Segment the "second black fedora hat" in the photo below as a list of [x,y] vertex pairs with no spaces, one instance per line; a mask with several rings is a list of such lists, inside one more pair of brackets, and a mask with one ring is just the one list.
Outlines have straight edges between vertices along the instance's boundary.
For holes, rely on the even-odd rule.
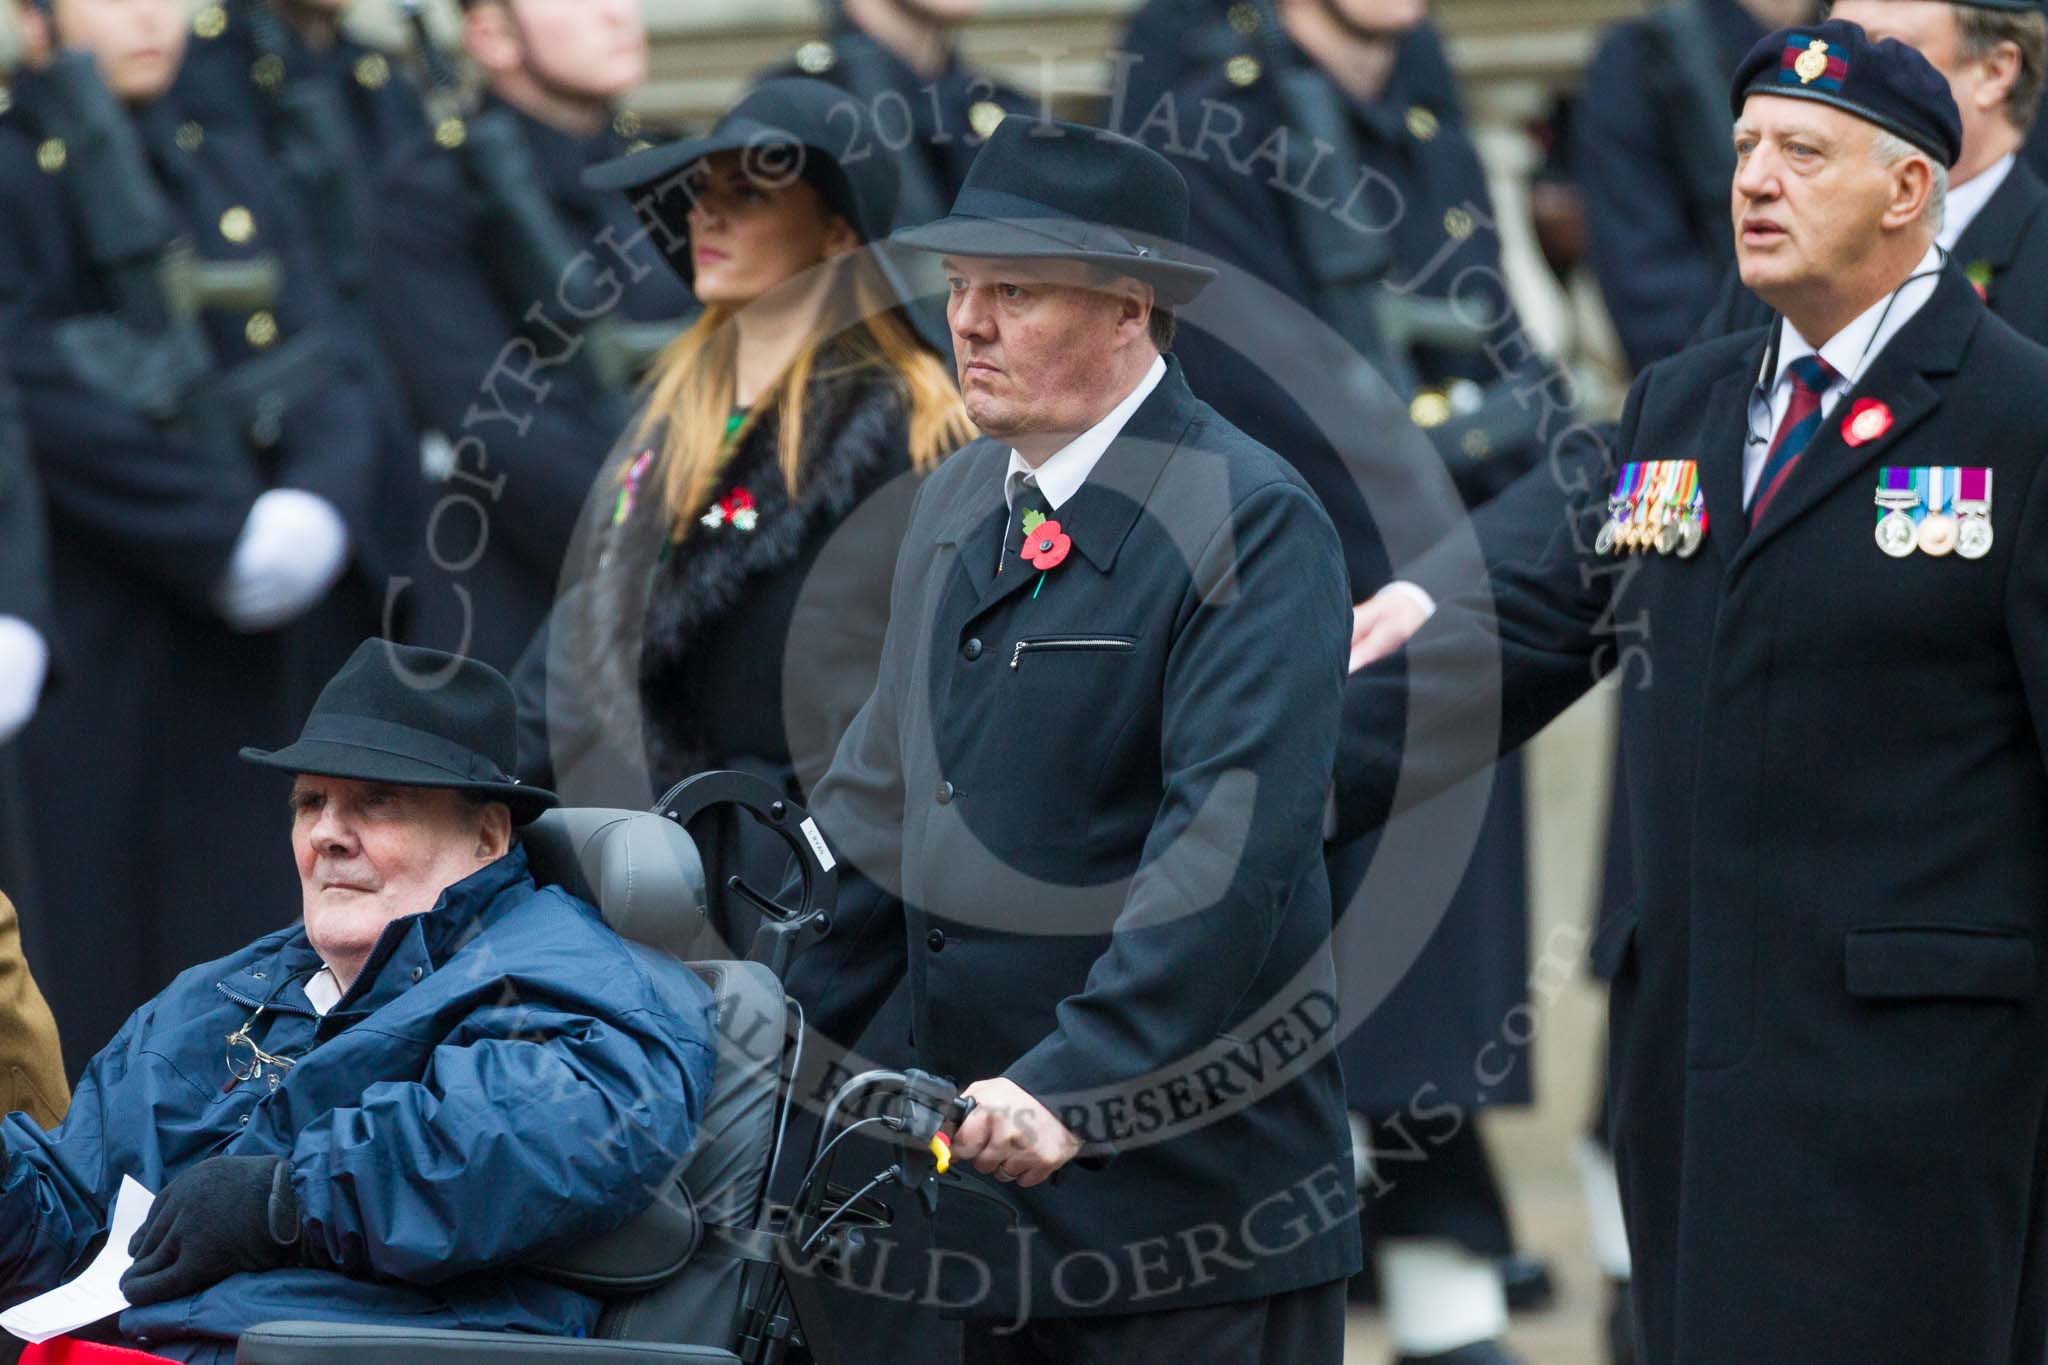
[[[801,76],[767,80],[748,94],[702,136],[675,141],[591,166],[581,176],[589,189],[625,191],[644,220],[654,219],[668,241],[685,244],[669,253],[669,262],[688,283],[695,277],[686,222],[694,197],[686,178],[690,168],[707,157],[726,152],[739,152],[746,167],[762,180],[783,184],[801,177],[816,187],[832,210],[847,221],[865,243],[886,237],[897,190],[897,177],[888,153],[877,142],[864,106],[833,85]],[[841,161],[841,150],[864,144],[871,150],[858,160]]]
[[1188,224],[1188,189],[1182,176],[1161,154],[1117,134],[1080,124],[1012,117],[1000,123],[974,160],[950,214],[931,223],[897,231],[891,240],[919,249],[956,256],[1079,260],[1151,283],[1164,304],[1187,303],[1217,275],[1213,269],[1182,260]]

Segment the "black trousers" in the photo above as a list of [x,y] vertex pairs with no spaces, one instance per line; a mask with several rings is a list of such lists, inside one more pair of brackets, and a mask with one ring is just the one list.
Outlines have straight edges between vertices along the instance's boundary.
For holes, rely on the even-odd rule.
[[1004,1324],[969,1318],[963,1333],[962,1365],[1136,1365],[1140,1362],[1198,1362],[1202,1365],[1341,1365],[1344,1356],[1345,1282],[1341,1281],[1242,1302],[1158,1312],[1031,1321],[1014,1334],[997,1334]]
[[1474,1113],[1467,1113],[1465,1123],[1446,1142],[1420,1150],[1381,1120],[1368,1115],[1375,1150],[1384,1153],[1361,1194],[1361,1226],[1369,1252],[1379,1238],[1424,1238],[1454,1241],[1476,1255],[1499,1258],[1514,1253],[1515,1243],[1505,1201]]

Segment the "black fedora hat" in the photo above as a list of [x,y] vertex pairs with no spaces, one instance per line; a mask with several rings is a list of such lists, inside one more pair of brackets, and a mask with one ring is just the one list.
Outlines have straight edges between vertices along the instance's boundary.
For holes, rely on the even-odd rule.
[[296,742],[275,752],[245,747],[239,753],[246,761],[285,771],[407,786],[449,788],[505,802],[516,824],[524,824],[558,803],[555,793],[521,783],[509,773],[516,750],[516,706],[505,676],[485,663],[434,650],[372,639],[364,641],[321,691]]
[[1178,259],[1186,244],[1189,196],[1184,178],[1160,153],[1112,132],[1072,123],[1011,117],[1001,122],[977,155],[949,214],[931,223],[897,231],[892,240],[923,250],[957,256],[1068,259],[1092,263],[1149,282],[1166,305],[1188,302],[1216,276],[1215,270]]
[[[695,196],[686,180],[689,170],[705,158],[722,152],[740,152],[749,171],[772,184],[787,184],[801,177],[817,188],[832,211],[847,221],[864,243],[886,236],[897,191],[897,175],[891,159],[876,149],[869,107],[833,85],[800,76],[766,80],[743,98],[704,136],[676,141],[591,166],[581,176],[587,188],[625,192],[643,220],[669,244],[683,244],[667,254],[671,265],[687,283],[694,279],[687,220]],[[849,165],[839,159],[840,150],[865,143],[871,152]]]

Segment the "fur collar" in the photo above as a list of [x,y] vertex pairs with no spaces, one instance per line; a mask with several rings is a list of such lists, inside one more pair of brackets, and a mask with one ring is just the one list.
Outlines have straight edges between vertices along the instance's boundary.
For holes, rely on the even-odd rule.
[[750,432],[714,489],[714,503],[738,485],[752,496],[758,520],[750,532],[729,524],[709,528],[693,520],[689,534],[663,558],[667,523],[656,498],[644,489],[631,516],[598,534],[598,564],[582,606],[581,638],[587,643],[588,714],[615,737],[640,732],[651,775],[695,771],[700,764],[680,735],[679,699],[665,686],[708,629],[744,604],[752,585],[789,567],[854,511],[863,499],[909,467],[907,399],[895,375],[872,366],[815,379],[807,396],[802,481],[792,500],[775,461],[779,424],[771,413]]

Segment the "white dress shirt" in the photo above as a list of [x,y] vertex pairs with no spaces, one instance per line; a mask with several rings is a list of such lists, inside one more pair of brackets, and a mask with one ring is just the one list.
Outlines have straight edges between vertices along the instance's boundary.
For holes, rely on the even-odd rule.
[[1003,483],[1006,506],[1014,506],[1015,491],[1022,483],[1034,484],[1049,506],[1056,510],[1079,490],[1113,441],[1166,374],[1165,360],[1157,357],[1135,388],[1096,424],[1050,456],[1035,469],[1013,448]]
[[2016,154],[2009,154],[1982,172],[1961,184],[1951,186],[1948,192],[1944,225],[1937,237],[1937,245],[1946,251],[1953,251],[1960,239],[2005,181],[2016,163]]
[[[1879,300],[1816,349],[1837,376],[1822,393],[1821,406],[1824,422],[1842,397],[1854,388],[1870,365],[1935,292],[1943,258],[1938,248],[1930,248],[1906,284]],[[1774,372],[1760,378],[1750,397],[1750,427],[1744,455],[1744,506],[1750,503],[1776,434],[1790,405],[1794,385],[1788,370],[1793,362],[1817,351],[1788,321],[1779,325]],[[1773,357],[1767,351],[1765,365],[1770,365]]]

